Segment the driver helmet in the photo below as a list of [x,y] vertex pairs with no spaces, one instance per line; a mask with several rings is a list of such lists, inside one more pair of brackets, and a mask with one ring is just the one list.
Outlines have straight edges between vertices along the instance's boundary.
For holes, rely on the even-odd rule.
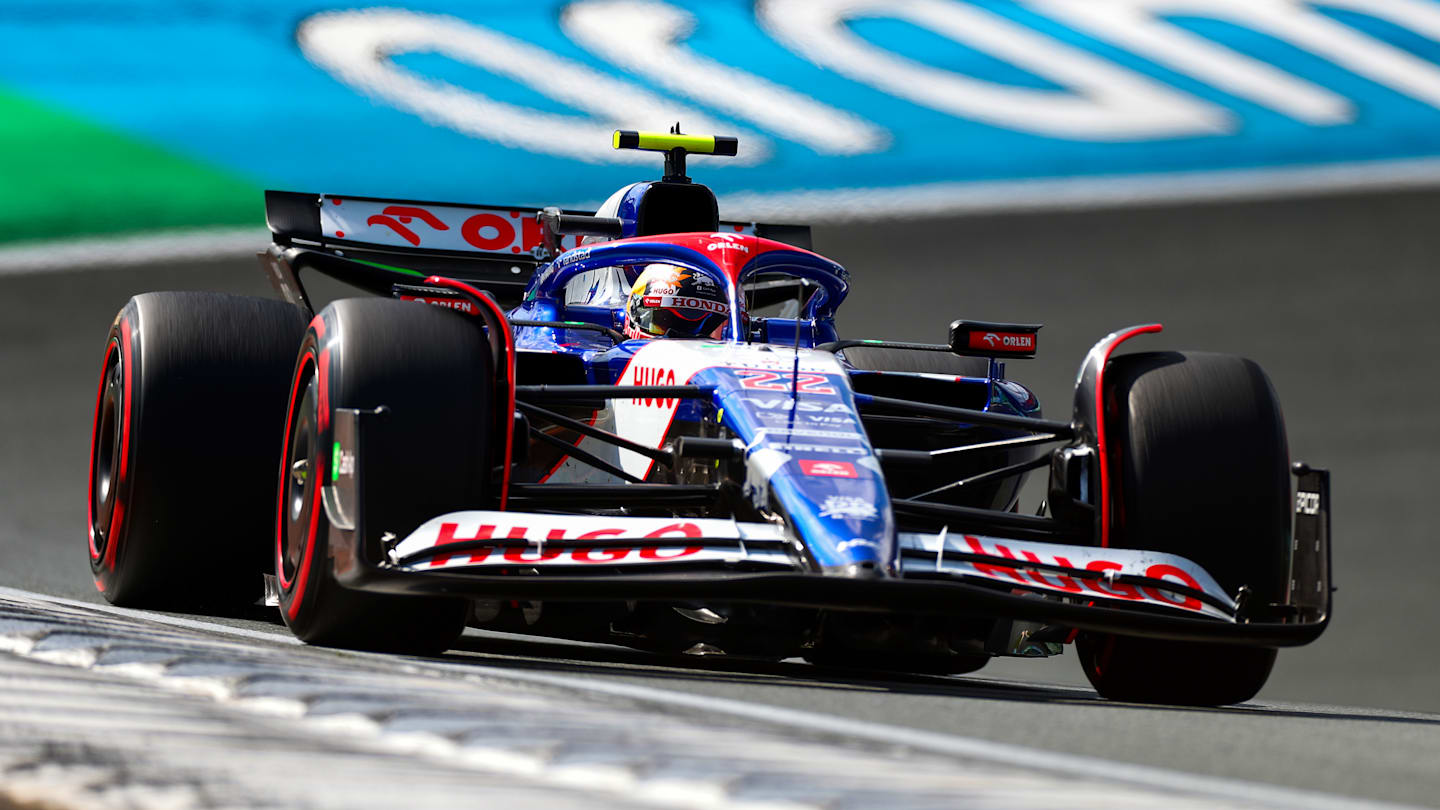
[[720,338],[729,318],[730,308],[724,289],[713,279],[703,273],[668,264],[653,263],[645,266],[631,290],[626,305],[625,334],[633,338],[679,337],[684,338]]

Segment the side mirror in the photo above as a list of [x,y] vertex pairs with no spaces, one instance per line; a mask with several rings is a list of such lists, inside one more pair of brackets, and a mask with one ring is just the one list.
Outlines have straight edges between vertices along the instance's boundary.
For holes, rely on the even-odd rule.
[[1037,350],[1037,334],[1044,324],[1017,324],[956,320],[949,326],[949,345],[951,352],[958,355],[997,358],[1033,358]]

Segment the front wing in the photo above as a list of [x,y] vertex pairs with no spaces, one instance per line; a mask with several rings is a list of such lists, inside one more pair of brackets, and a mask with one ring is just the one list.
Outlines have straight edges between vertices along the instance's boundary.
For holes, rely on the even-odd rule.
[[1279,647],[1309,643],[1325,629],[1330,613],[1329,481],[1326,471],[1302,469],[1297,493],[1289,588],[1284,605],[1246,606],[1243,594],[1228,595],[1201,566],[1183,557],[1159,552],[1059,544],[974,534],[900,533],[898,570],[863,576],[826,575],[807,568],[799,545],[778,525],[703,518],[637,517],[486,511],[453,512],[433,518],[403,537],[365,527],[363,517],[367,479],[358,463],[360,411],[336,411],[337,476],[323,488],[337,581],[348,587],[385,592],[463,595],[477,598],[576,601],[639,600],[757,603],[821,609],[995,616],[1080,629],[1168,639]]

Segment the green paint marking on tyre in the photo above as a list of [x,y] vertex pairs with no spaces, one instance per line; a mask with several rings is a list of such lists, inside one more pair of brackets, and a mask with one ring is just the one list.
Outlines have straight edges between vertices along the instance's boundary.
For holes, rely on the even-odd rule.
[[264,221],[262,185],[237,176],[29,100],[0,88],[0,154],[13,156],[0,164],[0,242],[60,238],[194,227],[262,225]]
[[364,260],[354,259],[350,259],[354,262],[384,270],[423,278],[428,277],[426,273],[419,272],[414,270]]
[[332,477],[332,483],[338,480],[340,475],[341,449],[341,445],[339,441],[333,443],[332,454],[332,461],[331,465]]

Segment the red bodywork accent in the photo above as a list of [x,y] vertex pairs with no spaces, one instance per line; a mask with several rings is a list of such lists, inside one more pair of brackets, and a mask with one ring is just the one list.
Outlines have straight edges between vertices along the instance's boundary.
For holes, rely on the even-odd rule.
[[501,512],[506,509],[512,470],[514,435],[513,423],[516,406],[515,374],[516,352],[513,333],[504,313],[495,301],[473,286],[457,280],[438,276],[429,276],[425,283],[429,285],[458,290],[470,296],[478,306],[483,307],[492,317],[488,319],[493,334],[498,333],[501,339],[502,364],[497,364],[502,371],[505,394],[505,409],[496,422],[504,442],[502,481],[498,507]]
[[736,285],[743,267],[758,256],[773,251],[787,251],[824,258],[810,251],[777,241],[748,234],[705,232],[696,232],[653,236],[634,237],[606,242],[606,246],[624,244],[664,244],[686,247],[708,256]]
[[[808,255],[830,263],[830,260],[811,251],[781,242],[744,233],[704,232],[692,232],[624,238],[605,242],[603,246],[650,244],[670,245],[688,248],[709,257],[729,279],[737,296],[739,295],[739,279],[744,268],[761,255],[777,251]],[[627,319],[626,334],[632,337],[653,337],[637,331],[632,331]],[[737,305],[744,303],[737,299]]]
[[1109,542],[1111,520],[1110,477],[1103,405],[1104,392],[1103,379],[1105,369],[1111,355],[1117,347],[1129,339],[1141,334],[1161,332],[1164,326],[1158,324],[1150,324],[1134,328],[1119,335],[1107,348],[1097,367],[1094,386],[1095,394],[1095,424],[1100,477],[1100,516],[1101,520],[1100,537],[1100,547],[1109,547]]

